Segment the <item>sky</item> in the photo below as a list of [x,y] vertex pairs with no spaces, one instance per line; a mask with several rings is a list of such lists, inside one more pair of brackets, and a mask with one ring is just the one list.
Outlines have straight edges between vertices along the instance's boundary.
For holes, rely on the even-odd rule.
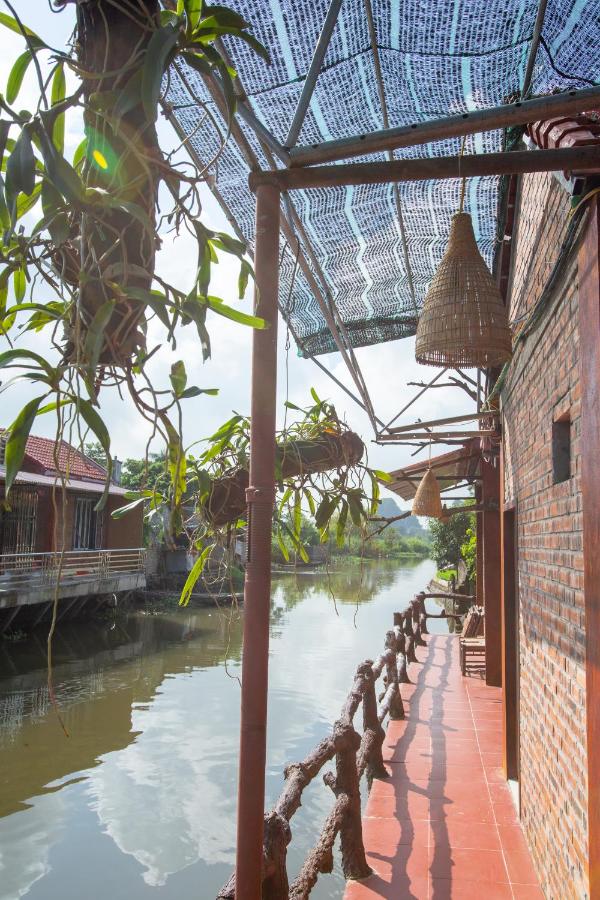
[[[164,345],[148,364],[154,382],[167,387],[171,363],[183,359],[188,375],[188,385],[220,389],[217,397],[202,395],[184,402],[184,442],[187,446],[208,436],[235,411],[247,414],[250,404],[251,329],[225,320],[209,311],[207,321],[212,347],[212,358],[204,363],[194,326],[178,330],[176,351]],[[286,353],[286,327],[281,317],[279,323],[278,408],[281,419],[286,398],[300,406],[311,405],[310,388],[335,405],[339,416],[366,441],[369,465],[388,471],[423,458],[423,454],[412,459],[413,448],[375,445],[371,426],[365,413],[311,361],[298,357],[294,341]],[[429,381],[438,370],[416,364],[414,357],[414,337],[355,351],[379,418],[387,423],[419,389],[407,386],[408,381]],[[150,430],[127,399],[121,399],[115,391],[106,391],[100,398],[101,412],[109,428],[114,455],[121,459],[144,456]],[[13,5],[24,22],[55,48],[64,48],[75,22],[74,5],[68,4],[60,13],[52,12],[48,0],[13,0]],[[166,233],[157,260],[157,273],[180,288],[189,291],[194,279],[196,259],[193,239],[183,232],[177,239]],[[418,417],[424,420],[471,411],[473,404],[463,392],[455,388],[428,391],[396,424],[408,424]],[[237,295],[238,263],[225,257],[215,269],[209,292],[251,313],[251,289],[240,305]],[[24,42],[14,33],[0,26],[0,89],[3,93],[12,64],[25,47]],[[1,394],[0,426],[7,426],[34,391],[21,383]],[[216,230],[231,231],[225,218],[207,187],[202,190],[204,224]],[[319,357],[322,363],[349,388],[353,384],[338,352]],[[33,109],[37,86],[32,72],[28,72],[19,97],[19,108]],[[66,153],[71,155],[83,137],[80,120],[67,121]],[[169,124],[159,118],[159,140],[164,151],[178,147],[180,142]],[[47,416],[37,419],[32,433],[52,437],[54,418]],[[27,334],[27,346],[48,356],[47,339],[43,332],[33,337]],[[148,347],[164,341],[164,329],[152,322],[149,329]],[[34,289],[31,299],[42,303],[50,300],[45,287]],[[0,337],[0,350],[7,349],[6,340]],[[9,13],[4,0],[0,0],[0,9]]]

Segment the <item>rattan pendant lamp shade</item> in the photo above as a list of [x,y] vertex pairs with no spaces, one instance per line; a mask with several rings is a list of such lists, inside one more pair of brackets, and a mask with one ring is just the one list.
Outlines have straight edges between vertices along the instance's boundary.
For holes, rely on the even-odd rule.
[[449,368],[488,367],[500,365],[508,361],[513,353],[507,310],[495,281],[477,247],[470,215],[461,211],[453,216],[448,247],[430,285],[418,323],[416,337],[416,359],[419,363]]
[[413,515],[441,518],[443,513],[439,486],[434,473],[431,468],[428,468],[423,477],[418,487],[413,501],[412,510]]

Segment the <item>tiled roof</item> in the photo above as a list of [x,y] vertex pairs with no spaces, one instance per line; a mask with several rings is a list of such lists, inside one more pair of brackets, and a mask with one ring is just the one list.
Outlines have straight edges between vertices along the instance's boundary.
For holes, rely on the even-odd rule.
[[[105,469],[71,445],[65,441],[61,441],[58,454],[59,470],[63,473],[75,478],[97,481],[104,481],[107,473]],[[30,435],[26,444],[26,458],[22,469],[30,468],[32,463],[36,464],[36,469],[40,469],[44,472],[55,472],[54,450],[55,440]],[[26,465],[30,460],[30,466]]]

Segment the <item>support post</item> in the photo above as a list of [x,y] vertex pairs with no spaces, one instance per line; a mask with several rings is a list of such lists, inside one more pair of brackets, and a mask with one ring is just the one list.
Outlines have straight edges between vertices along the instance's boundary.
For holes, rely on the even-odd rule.
[[[476,513],[476,602],[478,606],[483,606],[483,512]],[[477,505],[481,505],[482,501],[482,488],[480,483],[475,488],[475,500]]]
[[501,624],[501,545],[499,504],[500,494],[499,468],[492,463],[482,460],[482,498],[484,510],[481,514],[482,519],[483,551],[483,602],[485,613],[486,680],[487,685],[500,687],[502,683]]
[[598,588],[600,580],[600,515],[600,467],[597,450],[600,439],[600,212],[597,197],[592,199],[586,233],[579,252],[579,317],[581,384],[581,474],[586,650],[587,765],[588,813],[589,900],[600,900],[600,782],[598,775],[600,764],[600,604]]
[[248,559],[245,578],[240,743],[236,868],[236,900],[260,900],[262,891],[263,828],[266,744],[271,547],[271,527],[274,498],[277,337],[279,221],[280,199],[277,187],[266,185],[257,188],[256,217],[255,273],[256,290],[255,314],[266,320],[269,328],[253,332],[250,458],[250,485],[248,489]]

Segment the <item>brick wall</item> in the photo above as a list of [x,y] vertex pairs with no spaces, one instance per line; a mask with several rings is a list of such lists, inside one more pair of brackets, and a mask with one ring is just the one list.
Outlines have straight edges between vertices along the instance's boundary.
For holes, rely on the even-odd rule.
[[127,504],[128,501],[121,496],[111,495],[107,504],[107,511],[105,537],[105,547],[113,549],[128,549],[141,547],[143,543],[143,507],[139,506],[120,519],[111,518],[112,511]]
[[[538,328],[519,345],[502,393],[506,505],[515,505],[518,537],[518,587],[520,622],[520,768],[523,823],[544,891],[548,898],[587,898],[587,780],[585,693],[585,638],[580,471],[580,404],[577,263],[576,253],[566,266]],[[511,321],[525,314],[538,300],[555,261],[566,229],[569,199],[561,184],[549,174],[524,176],[521,183],[509,292]],[[554,484],[552,448],[553,420],[570,416],[571,462],[569,479]]]

